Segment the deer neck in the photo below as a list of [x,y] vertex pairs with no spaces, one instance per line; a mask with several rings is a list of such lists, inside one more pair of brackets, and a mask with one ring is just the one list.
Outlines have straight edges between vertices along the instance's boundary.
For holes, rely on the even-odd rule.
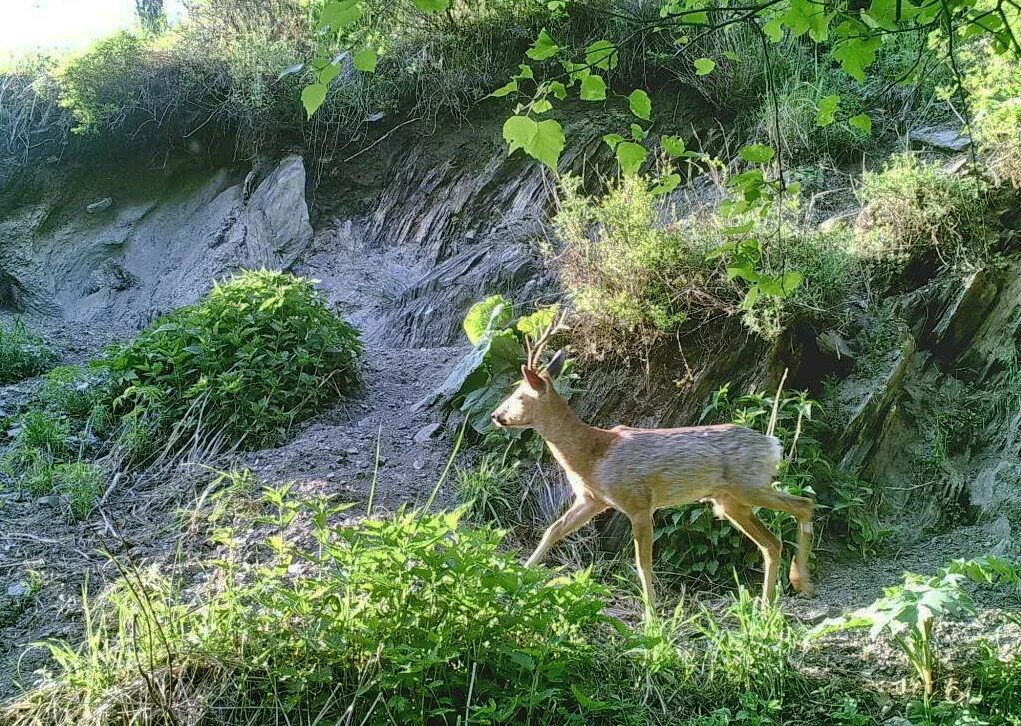
[[606,433],[583,422],[564,401],[560,400],[554,405],[553,414],[545,421],[535,427],[540,436],[544,439],[557,461],[562,465],[569,475],[576,474],[585,479],[590,475],[594,466],[605,450],[602,434]]

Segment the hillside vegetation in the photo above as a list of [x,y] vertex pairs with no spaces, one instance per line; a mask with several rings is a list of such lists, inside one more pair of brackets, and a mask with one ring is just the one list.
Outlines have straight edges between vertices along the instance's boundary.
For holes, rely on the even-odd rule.
[[[86,580],[74,629],[41,634],[46,663],[0,705],[0,722],[14,726],[345,724],[895,724],[1021,726],[1021,572],[1016,547],[895,575],[872,605],[759,603],[746,585],[762,558],[746,538],[700,503],[661,511],[656,520],[656,575],[668,594],[656,617],[645,617],[629,552],[605,521],[560,546],[551,570],[519,563],[561,504],[559,476],[535,433],[495,430],[488,415],[518,381],[528,348],[563,310],[569,323],[555,338],[574,353],[557,387],[571,401],[624,400],[628,416],[666,415],[668,425],[733,423],[778,436],[784,454],[773,485],[818,502],[813,567],[857,567],[977,517],[955,456],[1008,470],[1021,398],[1021,327],[1006,295],[1017,273],[1021,161],[1021,9],[1011,0],[837,3],[770,0],[750,5],[666,0],[201,0],[179,24],[167,25],[156,3],[139,3],[143,22],[73,54],[32,55],[0,73],[1,210],[47,194],[48,167],[116,168],[139,159],[160,169],[176,156],[236,167],[298,149],[316,169],[343,169],[344,195],[374,174],[371,153],[390,139],[426,146],[496,117],[515,174],[526,161],[549,193],[547,225],[530,241],[540,279],[492,290],[463,314],[466,353],[425,401],[451,432],[446,467],[421,474],[432,494],[387,513],[375,506],[388,481],[380,428],[371,467],[344,440],[323,448],[368,485],[366,500],[295,472],[292,484],[263,481],[245,465],[273,455],[311,420],[345,417],[366,384],[422,374],[361,363],[377,340],[345,320],[318,282],[290,271],[246,270],[214,282],[200,301],[159,316],[130,339],[76,364],[22,320],[0,324],[0,384],[15,403],[0,398],[0,503],[47,500],[110,561],[100,581]],[[102,507],[115,490],[178,485],[189,465],[202,484],[148,512],[174,531],[171,555],[150,558]],[[36,560],[12,565],[20,579],[0,601],[0,629],[26,622],[46,594],[47,576]],[[330,220],[326,203],[313,216],[325,257],[379,254],[346,241],[352,220]],[[985,494],[1008,528],[1021,526],[1018,499]],[[794,552],[795,521],[763,511],[763,520]],[[719,371],[709,358],[743,350],[742,368]],[[904,510],[934,508],[921,533]],[[968,349],[979,325],[996,346]],[[676,417],[699,391],[695,421]]]

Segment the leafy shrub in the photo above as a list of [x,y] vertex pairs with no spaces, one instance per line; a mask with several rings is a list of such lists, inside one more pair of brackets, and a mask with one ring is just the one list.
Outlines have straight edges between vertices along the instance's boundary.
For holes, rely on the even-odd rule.
[[[540,309],[528,315],[516,317],[512,302],[500,295],[494,295],[473,305],[466,315],[463,326],[468,341],[474,346],[473,350],[457,363],[447,378],[429,399],[433,403],[442,401],[448,411],[460,410],[476,433],[515,440],[522,436],[522,430],[494,429],[489,415],[510,392],[515,382],[520,380],[520,368],[525,362],[524,339],[528,336],[535,338],[540,330],[550,325],[558,312],[555,306]],[[557,388],[563,394],[568,394],[564,383],[568,376],[561,379]]]
[[985,209],[981,196],[982,191],[974,178],[951,175],[941,170],[937,163],[922,161],[912,154],[893,155],[881,172],[867,172],[863,174],[858,194],[864,205],[858,219],[860,252],[868,258],[901,266],[913,258],[935,259],[945,265],[976,264],[984,258],[991,236],[985,222]]
[[446,722],[468,713],[469,721],[493,723],[587,723],[582,704],[597,686],[599,663],[593,637],[603,621],[604,590],[583,573],[547,581],[546,572],[522,566],[513,554],[500,551],[501,536],[493,531],[459,528],[457,515],[398,514],[394,519],[338,527],[326,523],[338,510],[299,500],[267,492],[271,507],[313,517],[318,550],[307,553],[282,536],[266,541],[276,557],[242,579],[228,562],[212,563],[218,585],[190,598],[169,579],[143,570],[112,586],[85,620],[90,630],[80,648],[57,642],[48,644],[59,670],[0,714],[12,726],[43,720],[97,726],[147,713],[165,715],[168,708],[200,718],[228,713],[239,722],[262,719],[269,708],[287,720],[299,720],[311,708],[329,723],[352,716],[360,723]]
[[97,42],[85,51],[68,58],[57,72],[61,106],[70,110],[77,123],[73,130],[79,133],[95,133],[105,127],[119,127],[123,122],[122,116],[136,109],[141,77],[145,71],[146,49],[142,39],[125,30]]
[[1008,55],[995,52],[985,43],[971,45],[964,54],[968,69],[963,79],[963,85],[968,94],[972,115],[972,135],[982,159],[982,168],[995,184],[1009,183],[1015,188],[1021,188],[1021,65]]
[[0,322],[0,385],[19,381],[40,374],[50,366],[56,357],[40,337],[30,332],[22,320],[16,319],[9,325]]
[[358,386],[357,359],[361,351],[358,331],[330,312],[325,301],[310,282],[284,273],[252,270],[215,285],[205,299],[161,318],[127,345],[112,349],[104,365],[109,371],[116,397],[115,410],[135,432],[144,431],[179,444],[195,434],[208,439],[215,436],[253,448],[279,442],[294,424],[310,416],[327,400],[352,392]]
[[582,194],[578,178],[564,177],[561,205],[553,225],[561,246],[547,250],[576,311],[574,337],[583,353],[597,358],[610,354],[629,356],[720,316],[743,314],[749,328],[771,340],[797,319],[822,320],[836,316],[861,276],[846,235],[803,230],[784,224],[778,237],[776,224],[752,214],[735,219],[700,204],[686,216],[671,218],[656,191],[644,178],[628,174],[595,201]]
[[841,617],[827,620],[814,629],[813,634],[819,636],[848,629],[869,627],[872,640],[885,634],[905,656],[919,677],[927,697],[933,695],[934,675],[938,660],[932,636],[934,625],[943,618],[975,614],[975,608],[971,594],[961,586],[966,579],[988,584],[1008,584],[1021,598],[1021,570],[1016,563],[992,556],[970,560],[955,560],[930,578],[906,572],[901,585],[884,588],[884,596],[868,606]]
[[974,613],[974,607],[969,596],[960,586],[963,576],[943,573],[929,578],[906,573],[902,585],[884,588],[884,596],[866,608],[859,609],[851,615],[825,622],[814,631],[819,636],[843,629],[869,627],[872,639],[886,633],[906,657],[921,680],[926,696],[933,693],[933,672],[937,662],[932,642],[932,628],[937,618]]

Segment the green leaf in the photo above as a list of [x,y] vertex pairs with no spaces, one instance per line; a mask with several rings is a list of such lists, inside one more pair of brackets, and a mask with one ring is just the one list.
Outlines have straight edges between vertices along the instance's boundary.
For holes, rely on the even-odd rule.
[[867,114],[863,113],[851,117],[848,120],[849,125],[861,131],[867,135],[872,135],[872,120]]
[[553,305],[541,308],[527,316],[521,317],[516,324],[516,329],[523,334],[536,340],[542,332],[552,324],[560,309],[558,305]]
[[605,702],[596,700],[585,695],[575,684],[571,684],[571,691],[577,700],[579,705],[585,710],[590,711],[599,711],[607,708],[611,705]]
[[515,115],[506,120],[503,127],[503,137],[509,146],[509,155],[519,148],[525,148],[537,131],[537,122],[530,118],[525,116]]
[[671,192],[677,188],[680,183],[681,179],[679,174],[674,173],[661,178],[658,181],[650,190],[653,195],[660,196]]
[[518,85],[517,80],[511,80],[510,82],[490,93],[488,97],[503,97],[508,95],[511,93],[518,91]]
[[525,151],[555,172],[566,141],[561,124],[555,120],[550,119],[539,122],[535,138]]
[[[838,43],[832,52],[833,57],[841,62],[843,70],[858,81],[863,82],[865,78],[864,69],[869,67],[874,62],[876,53],[882,42],[881,37],[869,37],[865,38],[849,38]],[[857,26],[852,26],[851,33]],[[842,26],[851,24],[842,24]]]
[[762,276],[758,283],[762,293],[766,295],[783,298],[788,298],[801,283],[803,279],[802,273],[794,271],[785,273],[782,277]]
[[622,142],[625,138],[621,135],[616,133],[610,133],[603,136],[602,139],[609,146],[611,150],[615,150],[618,144]]
[[559,81],[550,81],[548,85],[549,92],[553,94],[558,100],[562,100],[566,99],[567,93],[565,85]]
[[553,105],[548,99],[540,99],[532,103],[531,109],[534,113],[539,114],[545,113],[553,109]]
[[413,0],[416,7],[420,10],[427,13],[437,13],[447,10],[450,4],[450,0]]
[[616,157],[621,168],[625,174],[629,174],[637,172],[648,156],[645,148],[639,144],[629,141],[623,141],[616,146]]
[[513,310],[510,301],[498,294],[476,303],[470,308],[463,322],[463,328],[469,341],[473,346],[478,344],[488,331],[502,329],[509,325],[513,316]]
[[839,95],[834,94],[825,97],[819,101],[816,122],[817,126],[821,127],[825,127],[834,123],[835,117],[841,98]]
[[605,82],[601,76],[593,74],[586,77],[582,80],[580,92],[580,99],[587,101],[601,101],[606,99],[606,93],[607,87]]
[[754,144],[742,148],[739,152],[739,156],[746,161],[752,163],[767,163],[775,156],[775,152],[771,147],[761,144]]
[[524,64],[519,64],[519,74],[515,78],[519,80],[530,79],[534,79],[534,74],[533,70],[530,65]]
[[763,25],[763,32],[772,42],[777,43],[783,38],[783,30],[780,17],[776,17]]
[[618,55],[615,44],[605,39],[594,42],[586,48],[585,61],[587,65],[606,70],[611,70],[617,67],[618,63]]
[[363,10],[358,0],[341,0],[336,2],[331,2],[324,7],[319,19],[319,27],[328,26],[334,30],[338,31],[351,24],[360,20],[363,14]]
[[301,94],[301,100],[307,113],[307,117],[310,119],[315,112],[325,101],[328,89],[327,86],[321,83],[315,83],[304,88]]
[[632,123],[629,127],[630,132],[633,138],[637,141],[643,141],[646,137],[646,131],[641,126],[636,123]]
[[560,49],[545,29],[543,29],[533,44],[531,48],[526,51],[526,55],[534,60],[541,61],[549,58],[556,54]]
[[716,63],[712,60],[708,58],[699,58],[694,61],[695,72],[697,76],[704,76],[709,74],[716,68]]
[[664,151],[672,157],[681,157],[685,152],[685,144],[682,138],[678,136],[661,136],[660,143]]
[[322,68],[318,73],[318,79],[320,84],[328,85],[340,72],[340,64],[330,64]]
[[650,120],[651,116],[651,100],[646,92],[640,89],[635,89],[628,97],[630,109],[634,115],[644,120]]
[[355,68],[360,71],[368,73],[374,73],[376,69],[378,60],[376,52],[372,49],[366,48],[357,52],[354,57],[353,62]]
[[509,154],[520,148],[529,155],[543,163],[555,171],[561,153],[566,142],[561,124],[551,119],[538,122],[524,116],[517,115],[508,118],[503,127],[503,136],[509,147]]

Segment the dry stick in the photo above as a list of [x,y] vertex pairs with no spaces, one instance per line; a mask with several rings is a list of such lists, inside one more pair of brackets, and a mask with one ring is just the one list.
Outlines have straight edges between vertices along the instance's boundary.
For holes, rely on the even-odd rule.
[[789,369],[785,368],[784,372],[779,384],[774,400],[770,419],[766,434],[773,437],[778,414],[779,403],[784,384],[788,375]]

